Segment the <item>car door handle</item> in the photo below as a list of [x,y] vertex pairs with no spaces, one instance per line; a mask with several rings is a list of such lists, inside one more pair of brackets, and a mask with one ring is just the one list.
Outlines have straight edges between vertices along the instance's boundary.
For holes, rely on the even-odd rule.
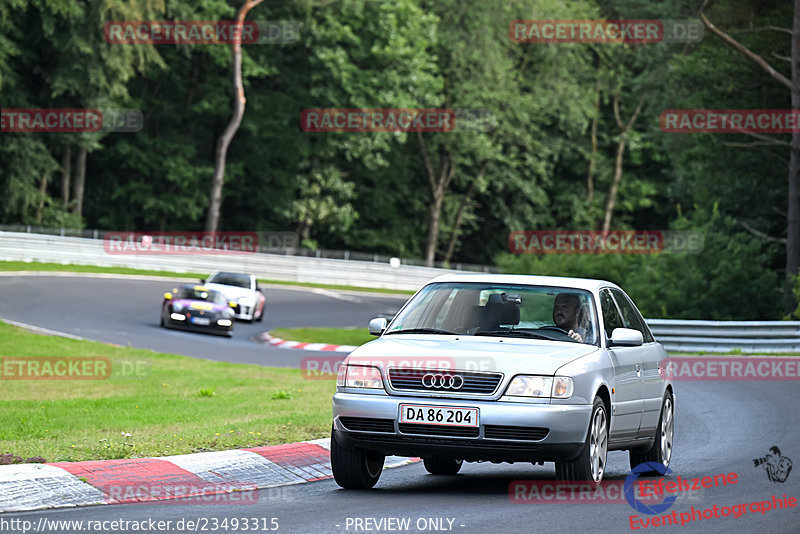
[[635,368],[637,375],[637,377],[640,377],[641,375],[641,368],[640,364],[635,364]]

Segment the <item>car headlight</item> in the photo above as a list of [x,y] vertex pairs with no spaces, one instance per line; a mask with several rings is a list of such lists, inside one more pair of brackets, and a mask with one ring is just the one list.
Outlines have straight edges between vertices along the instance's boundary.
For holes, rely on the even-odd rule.
[[174,303],[172,306],[173,311],[178,312],[179,312],[183,309],[183,305],[180,303]]
[[573,392],[573,382],[571,377],[550,377],[534,375],[517,375],[510,383],[506,391],[506,395],[511,396],[518,396],[538,398],[554,398],[565,399],[570,397]]
[[174,312],[170,314],[170,318],[173,320],[180,321],[184,321],[186,318],[185,314],[175,313]]
[[218,325],[227,327],[232,325],[232,321],[229,319],[219,319],[217,322]]
[[384,387],[380,371],[377,367],[356,365],[348,365],[342,364],[337,373],[337,386],[345,387],[358,388],[380,389]]

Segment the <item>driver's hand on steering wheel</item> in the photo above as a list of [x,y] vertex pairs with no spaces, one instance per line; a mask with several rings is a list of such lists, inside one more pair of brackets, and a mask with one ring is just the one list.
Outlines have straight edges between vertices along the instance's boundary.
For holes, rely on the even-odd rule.
[[569,336],[573,339],[582,344],[583,340],[583,339],[580,334],[570,329],[568,333]]

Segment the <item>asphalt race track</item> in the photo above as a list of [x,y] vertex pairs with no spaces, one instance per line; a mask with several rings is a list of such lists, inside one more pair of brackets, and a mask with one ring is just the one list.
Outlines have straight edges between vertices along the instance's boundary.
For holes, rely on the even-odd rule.
[[299,367],[302,358],[310,354],[304,351],[281,349],[251,340],[252,336],[279,327],[320,326],[340,327],[355,326],[366,329],[369,320],[378,315],[396,312],[409,297],[361,293],[349,293],[319,289],[297,288],[289,286],[267,286],[264,290],[267,299],[265,316],[262,322],[235,322],[233,338],[200,333],[165,329],[159,326],[159,316],[163,293],[172,289],[177,284],[168,278],[162,280],[147,280],[49,276],[0,276],[0,319],[7,319],[100,341],[213,360],[274,366]]
[[[232,528],[232,519],[257,519],[261,525],[277,518],[277,532],[320,533],[388,532],[549,533],[632,532],[629,516],[638,515],[627,503],[563,502],[511,502],[508,487],[514,480],[553,480],[554,465],[466,464],[458,476],[429,476],[420,463],[385,471],[374,491],[341,491],[332,479],[260,491],[255,505],[185,504],[171,500],[170,504],[101,506],[0,515],[0,520],[24,519],[29,521],[110,520],[198,521],[206,526],[197,532],[245,532],[244,527]],[[0,278],[0,316],[95,339],[220,360],[248,362],[270,365],[296,365],[306,352],[271,348],[251,342],[249,336],[273,327],[312,325],[327,326],[364,325],[370,317],[397,308],[404,299],[381,296],[330,295],[295,289],[267,289],[268,313],[263,323],[238,324],[234,340],[161,330],[157,325],[160,294],[169,288],[169,282],[96,280],[75,278]],[[797,382],[696,382],[676,382],[676,425],[672,475],[690,479],[737,472],[737,484],[700,490],[693,500],[678,500],[667,513],[731,506],[771,500],[773,495],[800,498],[800,467],[795,467],[784,483],[770,481],[763,467],[754,467],[754,459],[764,456],[773,445],[780,447],[782,455],[800,463],[800,389]],[[641,528],[635,532],[726,532],[800,533],[800,507],[747,513],[737,518],[730,516],[691,521],[683,526]],[[605,479],[612,482],[624,480],[629,470],[626,453],[611,451]],[[410,519],[409,528],[401,531],[396,523],[385,523],[388,518]],[[72,528],[58,528],[49,523],[52,532],[87,532]],[[227,528],[218,527],[227,518]]]

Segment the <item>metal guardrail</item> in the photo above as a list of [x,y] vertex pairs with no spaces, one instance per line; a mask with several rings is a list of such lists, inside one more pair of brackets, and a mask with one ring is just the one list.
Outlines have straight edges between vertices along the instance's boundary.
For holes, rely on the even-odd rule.
[[[303,248],[297,245],[299,238],[295,232],[250,231],[242,233],[249,234],[257,234],[259,238],[258,252],[281,255],[298,256],[322,259],[337,259],[353,261],[366,261],[378,263],[388,263],[393,259],[402,265],[426,267],[424,260],[409,258],[394,258],[389,255],[346,250],[314,249]],[[0,232],[5,232],[47,235],[65,237],[80,237],[90,239],[103,239],[108,232],[104,230],[90,229],[50,228],[27,225],[0,225]],[[496,267],[486,265],[458,262],[447,264],[443,262],[435,262],[434,267],[458,271],[479,272],[499,272]],[[282,243],[291,242],[290,247],[275,243]],[[291,236],[292,239],[284,240],[285,236]],[[281,237],[273,241],[272,237]],[[122,232],[111,232],[118,235]],[[178,234],[183,232],[174,232]]]
[[[388,262],[364,261],[259,253],[176,255],[108,254],[97,234],[90,237],[74,237],[0,231],[0,259],[9,261],[42,262],[158,270],[180,273],[209,273],[215,270],[226,270],[250,272],[263,279],[311,283],[334,284],[376,288],[416,290],[431,279],[442,274],[459,271],[406,265],[392,266]],[[656,338],[669,351],[696,352],[721,352],[740,351],[744,354],[765,353],[800,352],[800,321],[720,321],[648,319],[647,322]]]
[[384,289],[416,290],[431,279],[446,273],[459,272],[454,270],[370,261],[308,257],[278,254],[219,251],[212,254],[110,254],[105,250],[103,239],[0,231],[0,259],[8,261],[41,262],[109,267],[121,267],[182,273],[208,273],[218,270],[249,272],[263,279],[309,283],[356,286]]
[[669,351],[696,352],[723,352],[740,351],[745,354],[762,353],[800,352],[800,321],[715,321],[659,319],[646,319],[654,336]]

